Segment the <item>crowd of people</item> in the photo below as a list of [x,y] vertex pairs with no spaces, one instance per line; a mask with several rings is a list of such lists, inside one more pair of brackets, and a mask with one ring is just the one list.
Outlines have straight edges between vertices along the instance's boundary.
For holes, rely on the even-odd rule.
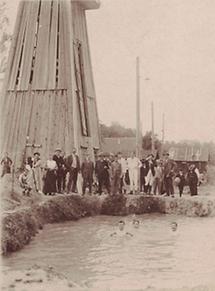
[[[23,189],[23,193],[29,194],[33,188],[38,192],[48,195],[52,195],[56,193],[71,193],[82,192],[83,196],[88,188],[88,193],[98,193],[100,196],[104,191],[110,195],[123,194],[131,194],[142,193],[158,195],[174,196],[176,186],[181,197],[186,184],[189,185],[191,195],[197,195],[199,179],[199,174],[198,170],[194,164],[190,165],[187,172],[185,174],[182,169],[178,169],[176,163],[169,157],[169,153],[165,153],[161,159],[155,158],[153,154],[149,154],[146,158],[141,160],[136,157],[133,151],[129,157],[123,156],[121,152],[115,154],[104,155],[103,153],[99,153],[95,163],[91,160],[90,155],[86,155],[82,163],[74,147],[72,154],[66,156],[60,148],[56,148],[54,155],[51,154],[45,164],[42,164],[41,158],[39,152],[35,152],[33,157],[28,157],[24,167],[24,171],[20,174],[19,179],[20,184]],[[2,175],[11,172],[12,161],[6,153],[1,162],[3,168]],[[77,180],[81,175],[81,191],[77,187]]]

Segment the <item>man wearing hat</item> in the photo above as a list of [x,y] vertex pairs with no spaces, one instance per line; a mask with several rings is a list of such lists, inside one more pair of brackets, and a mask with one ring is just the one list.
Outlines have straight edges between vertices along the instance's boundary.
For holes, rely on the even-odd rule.
[[60,148],[57,148],[55,151],[55,153],[53,157],[53,160],[56,162],[57,166],[57,172],[56,170],[57,178],[56,176],[57,184],[57,191],[58,193],[62,193],[63,189],[63,183],[64,169],[65,165],[63,157],[61,156],[61,152],[62,152]]
[[164,156],[164,175],[164,185],[167,196],[171,196],[170,195],[174,196],[174,192],[173,181],[174,171],[176,167],[176,165],[174,161],[169,158],[169,153],[165,153]]
[[69,180],[67,186],[67,193],[71,192],[69,191],[76,192],[77,180],[78,174],[80,171],[80,160],[76,152],[76,150],[77,149],[73,148],[72,154],[67,157],[66,160],[66,165],[68,169],[69,173]]

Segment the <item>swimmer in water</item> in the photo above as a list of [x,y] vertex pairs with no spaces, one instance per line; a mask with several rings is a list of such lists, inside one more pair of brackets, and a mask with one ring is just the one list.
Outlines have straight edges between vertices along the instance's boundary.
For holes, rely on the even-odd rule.
[[140,221],[137,219],[133,219],[132,224],[134,228],[138,229],[140,224]]
[[178,226],[177,222],[172,222],[171,225],[172,232],[173,230],[175,232],[176,231]]
[[128,232],[125,232],[125,221],[121,220],[118,222],[118,227],[119,229],[118,230],[120,231],[112,233],[110,236],[120,235],[122,234],[132,236],[134,235]]

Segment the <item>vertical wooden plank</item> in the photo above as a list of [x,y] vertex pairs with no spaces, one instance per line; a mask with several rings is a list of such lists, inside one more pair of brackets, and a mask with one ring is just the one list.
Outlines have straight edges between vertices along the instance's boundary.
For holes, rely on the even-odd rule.
[[60,1],[60,10],[59,17],[60,15],[59,24],[59,57],[58,76],[58,89],[65,89],[66,87],[66,81],[65,62],[65,41],[68,41],[65,39],[64,28],[64,2],[66,1]]
[[[23,93],[21,92],[17,92],[16,97],[17,101],[15,106],[14,115],[13,121],[11,129],[11,133],[8,145],[9,150],[12,152],[13,158],[14,159],[16,159],[16,154],[19,154],[15,151],[18,150],[19,136],[19,123],[21,114],[21,110],[23,97]],[[15,161],[14,162],[15,164]]]
[[44,163],[46,159],[47,161],[48,155],[47,145],[48,135],[48,131],[49,113],[49,103],[50,91],[45,91],[43,94],[42,98],[43,102],[42,106],[41,123],[41,129],[40,133],[42,146],[41,153],[41,158]]
[[8,87],[9,90],[14,90],[16,85],[16,79],[19,67],[19,65],[22,49],[22,45],[25,38],[26,25],[28,8],[29,8],[29,2],[24,2],[22,18],[21,23],[19,28],[19,32],[16,46],[14,58],[12,66],[11,74],[10,75],[10,79]]
[[64,11],[64,23],[65,31],[64,29],[65,36],[64,36],[67,40],[65,48],[65,57],[67,61],[66,64],[66,75],[68,88],[66,96],[67,104],[67,108],[66,114],[67,120],[66,125],[67,125],[66,129],[65,146],[65,150],[67,154],[71,153],[71,149],[75,144],[75,140],[74,136],[76,135],[75,128],[75,120],[73,104],[74,86],[75,82],[74,81],[74,68],[73,45],[74,34],[73,27],[73,21],[72,8],[73,4],[71,2],[65,1],[65,6],[63,7]]
[[56,87],[56,68],[57,48],[57,35],[58,15],[58,1],[56,0],[52,2],[52,9],[51,22],[50,39],[49,43],[48,60],[48,89],[55,89]]
[[52,91],[50,97],[50,110],[49,117],[48,138],[48,143],[49,153],[53,153],[55,145],[54,143],[55,141],[55,122],[56,108],[55,110],[56,104],[56,91]]
[[27,17],[26,32],[26,40],[24,44],[23,53],[23,58],[22,65],[20,69],[20,82],[18,85],[17,90],[26,90],[28,89],[31,72],[31,68],[34,49],[36,34],[35,36],[37,21],[39,6],[39,2],[38,0],[36,1],[30,1],[29,4],[29,9]]
[[6,124],[7,130],[8,128],[6,139],[6,147],[8,150],[8,151],[12,153],[10,147],[11,142],[13,134],[13,130],[15,122],[17,111],[18,105],[17,107],[18,101],[17,94],[13,94],[12,97],[12,99],[10,111],[8,118],[8,123]]
[[33,76],[32,89],[35,90],[43,90],[47,89],[48,83],[48,55],[50,28],[51,1],[47,0],[48,1],[42,1],[41,4],[40,18],[39,22],[38,41],[37,43],[36,54],[34,72]]
[[1,146],[3,153],[6,150],[9,137],[9,132],[11,125],[11,121],[13,113],[13,108],[15,100],[15,96],[14,92],[8,91],[7,91],[5,95],[5,99],[7,100],[7,105],[2,112],[2,116],[1,135],[1,142],[2,148]]

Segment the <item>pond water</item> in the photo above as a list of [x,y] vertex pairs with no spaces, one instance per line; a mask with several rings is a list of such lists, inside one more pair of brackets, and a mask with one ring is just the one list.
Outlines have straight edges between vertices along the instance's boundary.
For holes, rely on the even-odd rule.
[[[67,222],[58,224],[46,225],[43,231],[38,234],[30,244],[20,251],[3,258],[3,269],[24,269],[34,264],[45,265],[50,265],[76,283],[85,285],[98,290],[115,290],[120,288],[124,290],[130,290],[149,287],[177,287],[203,285],[208,285],[215,282],[215,234],[214,230],[215,222],[215,217],[196,218],[155,214],[137,216],[141,225],[137,230],[131,226],[132,216],[122,218],[126,223],[126,230],[134,236],[110,236],[116,229],[120,217],[100,216],[82,219],[75,222]],[[173,220],[179,224],[176,232],[172,231],[170,225]]]

